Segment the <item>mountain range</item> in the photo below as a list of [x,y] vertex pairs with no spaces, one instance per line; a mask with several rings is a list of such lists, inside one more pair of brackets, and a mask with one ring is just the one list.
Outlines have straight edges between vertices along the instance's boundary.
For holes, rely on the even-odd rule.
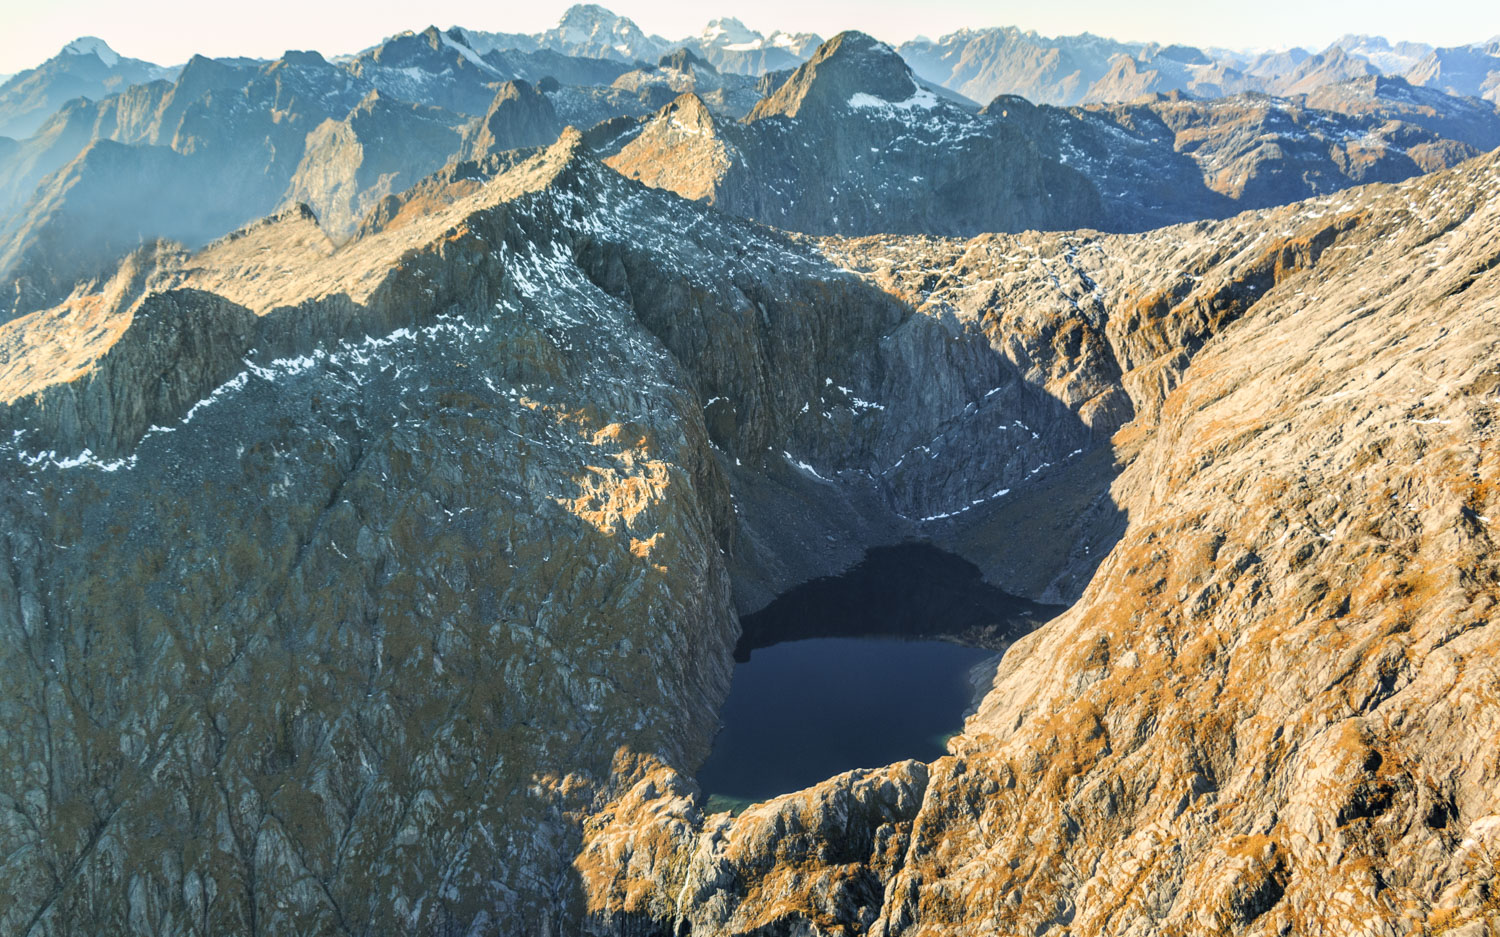
[[[1448,49],[1366,35],[1347,34],[1317,54],[1298,48],[1257,53],[1144,42],[1124,42],[1086,34],[1053,38],[1011,27],[960,30],[935,40],[916,38],[897,47],[921,78],[983,103],[1001,94],[1021,95],[1036,103],[1067,105],[1128,101],[1145,93],[1187,92],[1201,98],[1253,91],[1279,95],[1310,92],[1321,84],[1374,75],[1397,76],[1453,94],[1500,100],[1500,38]],[[585,75],[576,59],[632,65],[652,63],[685,48],[724,74],[759,75],[791,69],[808,59],[823,40],[811,33],[759,33],[733,18],[712,19],[699,34],[674,40],[646,34],[631,20],[594,4],[569,7],[555,27],[532,35],[456,28],[440,33],[508,75],[535,82],[548,74],[566,84],[609,83],[606,68]],[[80,96],[96,99],[134,84],[172,76],[176,70],[121,57],[100,39],[85,36],[42,65],[13,76],[0,76],[0,136],[25,137],[67,100]],[[366,57],[402,38],[397,36],[359,55]]]
[[1125,43],[1090,35],[1050,38],[1012,28],[962,30],[935,40],[915,40],[901,45],[898,50],[921,76],[980,101],[1012,93],[1039,103],[1065,105],[1128,101],[1142,94],[1180,91],[1208,99],[1252,91],[1276,95],[1308,93],[1323,85],[1377,75],[1406,78],[1412,84],[1500,103],[1500,48],[1492,42],[1445,49],[1409,42],[1391,43],[1380,37],[1347,35],[1316,54],[1300,49],[1255,54],[1150,43]]
[[11,315],[53,304],[143,243],[162,238],[197,246],[276,209],[307,203],[335,239],[352,235],[371,211],[450,162],[475,163],[512,149],[548,145],[569,125],[591,128],[588,143],[625,174],[730,212],[793,230],[857,235],[884,232],[947,234],[1083,227],[1128,231],[1278,204],[1368,181],[1394,181],[1459,162],[1500,144],[1500,117],[1491,104],[1376,75],[1313,85],[1313,91],[1274,98],[1248,91],[1206,102],[1177,93],[1144,92],[1132,103],[1062,109],[1003,95],[983,107],[921,77],[894,50],[860,33],[846,33],[823,45],[800,67],[755,78],[723,71],[687,48],[649,64],[566,55],[553,49],[481,51],[468,31],[429,29],[399,36],[341,62],[298,51],[266,63],[196,57],[174,74],[100,98],[70,100],[29,138],[0,145],[0,305]]
[[[1492,93],[1494,43],[1453,51],[1350,35],[1322,53],[1237,53],[978,29],[895,48],[854,29],[819,42],[717,21],[690,43],[668,43],[597,7],[576,7],[536,36],[427,27],[343,58],[292,50],[271,61],[199,57],[157,73],[86,40],[0,87],[0,112],[38,121],[32,133],[0,139],[0,896],[0,934],[701,937],[1488,935],[1500,929],[1500,562],[1500,117]],[[973,703],[937,758],[862,766],[734,810],[718,809],[694,779],[719,729],[745,618],[888,547],[916,543],[952,554],[987,588],[1057,614],[1016,623],[968,676]],[[48,104],[76,65],[94,90]],[[963,642],[935,610],[922,631]]]
[[821,233],[868,234],[877,231],[969,235],[984,231],[1089,227],[1125,232],[1289,202],[1361,182],[1392,181],[1451,165],[1500,145],[1500,116],[1487,102],[1452,97],[1393,78],[1356,79],[1285,99],[1247,93],[1204,103],[1178,94],[1147,96],[1133,104],[1061,109],[1002,95],[978,112],[925,89],[898,55],[866,35],[847,32],[829,42],[741,121],[728,120],[684,94],[620,144],[606,161],[628,176],[778,227]]
[[117,55],[102,39],[83,37],[68,44],[55,56],[36,68],[0,78],[0,137],[26,138],[37,130],[46,119],[71,99],[82,97],[97,99],[125,90],[129,86],[172,77],[176,70]]

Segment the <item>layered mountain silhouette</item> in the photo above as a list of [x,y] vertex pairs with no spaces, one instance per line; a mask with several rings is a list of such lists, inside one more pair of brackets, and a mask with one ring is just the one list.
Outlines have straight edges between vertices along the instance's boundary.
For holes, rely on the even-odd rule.
[[1027,228],[1095,227],[1128,231],[1288,202],[1364,182],[1397,180],[1454,164],[1500,144],[1500,116],[1486,102],[1437,94],[1394,78],[1373,77],[1320,86],[1315,94],[1286,97],[1246,94],[1205,102],[1174,94],[1147,96],[1134,104],[1061,109],[1002,95],[978,113],[928,91],[893,50],[862,34],[845,33],[825,45],[739,122],[724,119],[687,94],[665,108],[620,146],[608,163],[634,178],[769,224],[818,233],[862,234],[889,231],[959,234]]
[[67,101],[81,97],[98,99],[123,90],[129,86],[172,77],[175,70],[118,55],[103,39],[84,37],[68,44],[58,54],[37,67],[0,79],[0,136],[18,138],[30,136]]
[[[755,78],[721,70],[688,47],[650,64],[568,56],[554,49],[486,50],[464,29],[400,34],[344,62],[301,51],[264,63],[195,57],[170,81],[158,79],[98,99],[71,100],[27,138],[0,144],[0,302],[8,315],[57,302],[80,283],[102,276],[123,253],[160,238],[198,245],[279,207],[308,204],[334,238],[350,237],[372,216],[398,213],[403,191],[450,163],[441,179],[482,179],[514,163],[505,153],[548,145],[567,125],[590,129],[585,139],[625,175],[773,226],[819,234],[901,232],[943,234],[1082,227],[1127,231],[1287,202],[1368,181],[1392,181],[1453,164],[1500,143],[1492,105],[1382,75],[1311,82],[1312,91],[1279,97],[1244,92],[1207,102],[1176,93],[1145,93],[1133,104],[1060,109],[1005,95],[982,107],[921,77],[895,50],[861,33],[841,33],[795,69]],[[1337,65],[1364,61],[1333,54],[1301,58],[1291,69],[1296,84]],[[1153,50],[1154,58],[1208,68],[1190,49]],[[439,181],[424,188],[423,200],[450,190]],[[735,24],[721,25],[725,36],[744,38]]]
[[[964,29],[935,40],[917,39],[898,47],[920,76],[978,100],[989,100],[1001,94],[1019,95],[1039,104],[1070,105],[1128,101],[1143,94],[1181,91],[1203,99],[1256,91],[1276,95],[1308,93],[1321,86],[1369,76],[1405,77],[1415,85],[1435,84],[1456,95],[1494,98],[1496,63],[1493,42],[1442,50],[1412,42],[1390,42],[1382,37],[1347,35],[1317,53],[1299,49],[1254,54],[1143,42],[1123,42],[1087,34],[1052,38],[1013,28]],[[1439,76],[1446,69],[1453,76],[1445,82]]]
[[[437,177],[481,179],[514,163],[506,153],[547,145],[571,124],[624,174],[763,223],[813,233],[918,232],[936,234],[1085,226],[1126,231],[1286,202],[1369,181],[1392,181],[1450,165],[1495,146],[1494,44],[1444,49],[1349,35],[1320,53],[1239,54],[1080,36],[1058,41],[1011,29],[969,30],[892,49],[858,32],[815,46],[813,35],[759,34],[733,19],[716,20],[690,41],[667,43],[600,7],[574,7],[553,30],[528,37],[451,28],[402,33],[349,58],[330,61],[315,52],[291,52],[272,62],[196,57],[177,70],[121,58],[100,40],[80,39],[42,66],[7,81],[0,102],[30,133],[0,141],[0,308],[5,316],[57,301],[137,246],[162,238],[198,245],[279,207],[308,204],[336,239],[354,234],[374,211],[386,217],[406,189],[448,165]],[[1059,109],[1048,102],[1101,102]]]

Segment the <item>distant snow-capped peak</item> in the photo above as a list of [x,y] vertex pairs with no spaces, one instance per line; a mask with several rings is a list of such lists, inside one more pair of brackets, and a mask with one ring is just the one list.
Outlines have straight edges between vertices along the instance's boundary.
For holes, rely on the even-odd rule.
[[62,53],[73,55],[96,55],[106,67],[114,67],[119,61],[119,57],[104,40],[97,37],[85,36],[74,40],[63,47]]
[[750,29],[736,18],[728,17],[710,21],[699,36],[700,41],[707,45],[726,46],[760,42],[763,37],[761,33]]

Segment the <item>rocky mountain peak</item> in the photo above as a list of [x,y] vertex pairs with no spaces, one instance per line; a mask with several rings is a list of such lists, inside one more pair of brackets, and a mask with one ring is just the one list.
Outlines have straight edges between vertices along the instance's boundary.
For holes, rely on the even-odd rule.
[[370,115],[399,102],[390,96],[381,92],[378,88],[372,88],[358,103],[349,115],[351,119],[359,115]]
[[329,63],[319,52],[311,50],[286,50],[279,60],[282,65],[296,67],[327,67]]
[[208,91],[240,86],[243,82],[245,77],[243,69],[200,54],[194,54],[183,67],[176,80],[177,94],[195,97]]
[[542,45],[566,50],[570,53],[597,57],[630,60],[638,58],[650,58],[664,44],[646,35],[633,21],[596,4],[576,4],[565,11],[555,28],[542,35]]
[[546,94],[524,80],[516,79],[502,83],[482,121],[469,149],[469,156],[476,159],[494,153],[520,148],[544,146],[558,138],[559,122],[554,106]]
[[894,49],[866,34],[855,31],[846,31],[823,43],[809,61],[800,66],[780,88],[756,106],[748,119],[753,120],[774,116],[797,117],[805,111],[836,111],[863,104],[906,102],[919,93],[919,87],[910,69]]
[[95,56],[107,67],[112,67],[119,63],[121,57],[101,38],[90,36],[84,36],[74,40],[63,47],[61,54],[67,55],[84,56],[91,55]]
[[658,117],[669,117],[678,124],[692,130],[700,130],[712,132],[716,127],[712,111],[696,93],[685,93],[680,95],[658,113]]
[[593,28],[598,27],[614,28],[623,18],[599,4],[575,4],[563,12],[558,22],[559,27]]
[[698,37],[700,41],[706,44],[723,46],[740,45],[759,42],[764,38],[761,33],[748,28],[739,19],[732,17],[713,19],[708,23]]
[[656,64],[661,68],[668,68],[686,72],[698,68],[717,75],[717,69],[712,65],[686,47],[682,47],[661,57]]
[[1185,65],[1210,65],[1214,62],[1201,50],[1195,47],[1178,44],[1172,44],[1156,50],[1155,55]]

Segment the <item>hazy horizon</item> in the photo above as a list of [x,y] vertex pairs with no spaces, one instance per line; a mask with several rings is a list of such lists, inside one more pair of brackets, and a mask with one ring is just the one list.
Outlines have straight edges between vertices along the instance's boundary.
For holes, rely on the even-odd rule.
[[[1153,41],[1232,49],[1323,48],[1344,34],[1357,33],[1445,46],[1482,42],[1500,32],[1500,21],[1490,5],[1466,1],[1419,5],[1389,1],[1309,4],[1275,0],[1229,8],[1172,0],[1123,6],[1099,0],[1079,0],[1045,9],[1022,3],[942,0],[920,5],[882,0],[864,3],[839,0],[814,6],[778,0],[753,5],[738,1],[709,6],[679,1],[623,0],[601,5],[632,19],[647,33],[675,40],[699,33],[710,19],[734,16],[756,31],[815,32],[826,38],[844,29],[860,29],[894,45],[920,35],[934,38],[961,28],[1013,26],[1051,36],[1088,33],[1125,41]],[[45,5],[2,0],[8,28],[0,38],[0,75],[37,66],[79,35],[98,36],[122,55],[166,65],[181,64],[194,54],[275,58],[288,49],[314,49],[328,56],[355,52],[405,30],[419,30],[431,24],[495,32],[536,33],[551,27],[572,2],[551,0],[504,12],[475,0],[451,0],[418,8],[391,0],[376,0],[361,7],[356,15],[277,0],[232,9],[177,0],[149,0],[126,8],[99,0],[69,0]]]

